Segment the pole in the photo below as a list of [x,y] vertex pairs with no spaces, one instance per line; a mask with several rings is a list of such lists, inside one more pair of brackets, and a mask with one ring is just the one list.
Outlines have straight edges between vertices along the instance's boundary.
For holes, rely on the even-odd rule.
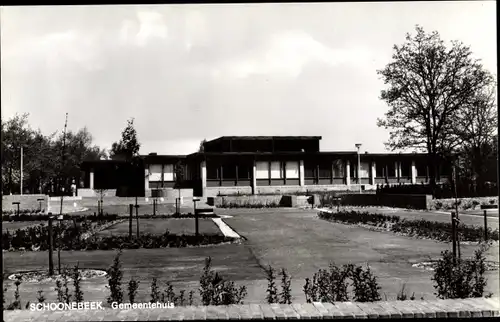
[[197,239],[199,235],[199,228],[198,215],[196,209],[196,201],[194,201],[194,207],[195,223],[195,235]]
[[455,209],[457,224],[457,228],[456,226],[457,232],[457,243],[458,253],[458,257],[461,258],[460,243],[458,227],[459,219],[458,203],[457,184],[456,170],[456,166],[457,165],[453,164],[453,178],[454,184],[455,204]]
[[49,216],[48,223],[48,234],[49,242],[48,240],[49,246],[49,276],[52,276],[53,274],[53,237],[52,220],[54,220],[50,217]]
[[20,167],[20,195],[23,195],[23,148],[21,145]]
[[456,244],[456,234],[455,223],[456,225],[455,218],[455,213],[453,212],[451,213],[452,225],[452,240],[453,260],[453,264],[456,264],[456,257],[457,253]]
[[135,207],[136,211],[136,222],[137,226],[136,228],[137,234],[137,238],[139,238],[139,220],[138,211],[139,205],[137,203],[137,196],[136,199],[136,203]]
[[357,173],[358,177],[359,190],[360,194],[362,192],[361,187],[360,169],[360,159],[359,146],[358,149],[358,169]]
[[484,241],[486,242],[488,237],[487,222],[487,210],[484,210]]
[[129,239],[132,240],[132,230],[133,214],[133,204],[129,204],[129,215],[130,213],[129,220]]
[[60,256],[61,248],[61,220],[58,220],[59,224],[58,223],[59,228],[58,237],[58,271],[60,275],[61,273],[61,260]]

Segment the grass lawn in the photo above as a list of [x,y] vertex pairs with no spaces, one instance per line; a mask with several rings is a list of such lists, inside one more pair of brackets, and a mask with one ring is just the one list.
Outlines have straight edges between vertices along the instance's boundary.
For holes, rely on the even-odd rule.
[[[132,276],[140,281],[138,296],[138,301],[150,301],[150,287],[153,276],[163,282],[170,281],[177,291],[183,289],[196,291],[195,298],[199,298],[198,288],[205,258],[211,256],[214,269],[233,280],[239,285],[250,285],[254,283],[253,279],[264,280],[265,276],[256,259],[248,249],[240,244],[227,244],[214,246],[178,248],[124,250],[122,257],[124,275],[122,287],[127,300],[126,284]],[[48,252],[27,252],[23,254],[16,252],[7,252],[3,254],[4,264],[4,278],[16,271],[47,270]],[[99,251],[61,251],[61,258],[62,266],[67,265],[74,266],[78,261],[80,268],[99,269],[106,270],[112,263],[115,251]],[[42,289],[48,302],[56,301],[55,283],[23,283],[20,287],[21,299],[23,303],[27,301],[36,302],[37,290]],[[106,297],[109,293],[105,286],[108,281],[104,278],[100,278],[82,282],[85,301],[106,301]],[[4,285],[8,287],[6,295],[6,304],[12,301],[15,288],[12,281],[4,279]],[[57,253],[54,252],[54,265],[57,272]]]
[[[139,219],[139,223],[140,233],[163,234],[167,230],[173,234],[182,235],[182,234],[191,235],[195,235],[195,220],[191,218],[176,218],[174,219]],[[129,222],[128,220],[114,225],[98,233],[99,236],[120,235],[128,235],[129,231]],[[199,230],[200,234],[205,234],[222,235],[218,227],[211,219],[205,218],[199,218]],[[135,236],[137,226],[135,217],[132,223],[132,231]]]
[[[325,269],[333,262],[338,265],[349,263],[370,265],[380,284],[382,298],[394,299],[404,282],[409,295],[414,292],[417,299],[423,296],[426,300],[435,298],[431,272],[412,267],[413,263],[439,258],[441,251],[451,248],[450,244],[399,236],[389,233],[371,231],[364,228],[328,222],[318,218],[315,211],[291,209],[262,210],[217,209],[217,214],[233,216],[223,220],[247,240],[240,244],[179,248],[124,250],[123,258],[124,278],[122,287],[127,299],[125,283],[133,276],[140,280],[138,301],[149,301],[150,284],[153,277],[166,281],[171,281],[176,289],[197,290],[205,256],[212,256],[215,270],[235,281],[236,285],[245,285],[248,289],[248,296],[244,299],[245,303],[264,303],[267,285],[264,267],[271,265],[277,269],[285,267],[292,277],[292,299],[294,303],[305,302],[305,297],[302,290],[305,278],[310,277],[321,268]],[[10,274],[16,271],[47,269],[48,252],[5,252],[4,257],[4,272]],[[66,251],[61,254],[63,264],[75,265],[78,261],[82,268],[106,269],[112,262],[115,251]],[[85,301],[104,301],[109,292],[105,287],[107,282],[105,278],[83,282]],[[19,286],[23,303],[36,300],[36,290],[44,289],[48,302],[54,301],[56,295],[53,284],[25,284]],[[488,279],[487,290],[498,296],[499,284],[498,270],[486,273]],[[489,250],[488,259],[498,262],[498,246]],[[463,257],[472,255],[476,246],[462,246]],[[12,281],[8,281],[7,304],[13,297]],[[54,253],[54,263],[57,268],[57,255]],[[126,233],[129,223],[123,223]],[[156,224],[162,220],[150,220]],[[278,276],[277,287],[281,285]],[[186,219],[194,225],[193,220]]]
[[[129,205],[108,205],[104,204],[104,213],[113,214],[129,214]],[[176,210],[175,204],[167,203],[158,204],[156,208],[156,214],[173,214]],[[153,204],[140,204],[138,210],[139,215],[146,214],[153,215]],[[88,209],[84,211],[75,212],[74,214],[79,215],[92,215],[98,211],[97,205],[95,206],[84,206]],[[181,206],[181,213],[193,213],[194,211],[193,207],[186,204]],[[136,212],[134,207],[133,212],[134,216]]]

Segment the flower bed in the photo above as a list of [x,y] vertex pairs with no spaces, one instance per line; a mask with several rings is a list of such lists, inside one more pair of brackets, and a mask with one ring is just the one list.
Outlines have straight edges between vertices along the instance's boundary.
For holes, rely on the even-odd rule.
[[[237,239],[214,234],[202,234],[198,237],[191,235],[175,235],[167,231],[163,234],[159,235],[154,235],[147,233],[142,234],[138,239],[135,235],[131,241],[128,236],[96,236],[96,233],[111,226],[119,222],[125,221],[125,219],[121,219],[114,221],[105,221],[97,222],[83,221],[80,227],[75,228],[72,222],[62,222],[53,226],[54,247],[58,247],[59,241],[62,250],[106,250],[123,248],[124,249],[151,248],[176,247],[182,247],[200,245],[209,245],[232,242]],[[3,249],[11,251],[20,250],[39,250],[43,251],[49,249],[48,240],[48,227],[44,223],[36,226],[30,226],[22,229],[18,229],[12,233],[8,231],[2,234],[2,241]]]
[[[115,219],[114,221],[106,220],[93,221],[91,220],[83,220],[79,221],[76,227],[72,221],[53,222],[53,239],[55,248],[57,241],[61,243],[63,249],[72,249],[91,236],[104,229],[124,219]],[[2,246],[4,250],[46,250],[49,248],[48,241],[49,231],[48,224],[42,222],[42,224],[20,228],[12,232],[8,231],[2,232]]]
[[161,235],[143,234],[138,237],[134,236],[130,240],[128,236],[116,236],[96,237],[90,238],[76,245],[72,245],[73,248],[66,247],[65,250],[102,250],[125,249],[133,249],[144,248],[148,249],[157,248],[164,248],[171,247],[180,248],[190,246],[202,246],[219,244],[224,243],[229,243],[237,241],[239,239],[217,235],[201,234],[197,237],[193,235],[178,235],[170,234],[168,231]]
[[[142,219],[163,219],[180,218],[184,219],[185,218],[195,218],[195,214],[189,213],[177,214],[173,213],[175,214],[159,214],[155,215],[149,214],[139,214],[139,218]],[[215,214],[198,214],[196,217],[201,219],[202,218],[219,218],[219,216]],[[119,215],[120,218],[129,218],[130,215]],[[133,218],[136,218],[136,215],[134,213]]]
[[[411,220],[401,219],[397,216],[392,216],[380,214],[374,214],[366,212],[346,211],[342,211],[335,213],[319,212],[319,218],[331,221],[352,224],[360,224],[380,227],[385,226],[385,228],[393,232],[408,236],[414,236],[448,242],[452,240],[452,227],[451,223],[434,222],[425,220]],[[460,235],[460,240],[466,242],[474,242],[484,240],[484,227],[468,226],[461,225],[458,230]],[[488,234],[489,240],[499,241],[499,233],[498,229],[493,231],[488,227]],[[393,223],[390,225],[385,225],[388,223]]]
[[[50,276],[47,271],[31,271],[29,272],[22,272],[9,275],[9,280],[19,280],[25,283],[43,283],[54,282],[63,277],[62,275],[56,274]],[[107,273],[103,270],[87,269],[80,269],[80,274],[82,280],[86,280],[96,278],[104,277]],[[68,276],[67,280],[72,282],[72,278]]]

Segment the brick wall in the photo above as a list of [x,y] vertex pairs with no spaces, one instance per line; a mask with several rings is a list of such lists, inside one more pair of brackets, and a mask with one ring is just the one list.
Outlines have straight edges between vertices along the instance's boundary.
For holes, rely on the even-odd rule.
[[17,210],[17,205],[12,205],[12,202],[20,202],[20,210],[27,209],[39,209],[39,203],[37,199],[43,198],[42,205],[42,209],[47,209],[48,205],[49,199],[47,195],[39,194],[29,194],[25,195],[2,195],[2,211]]
[[45,320],[49,321],[66,321],[70,320],[87,321],[117,320],[126,321],[171,320],[251,320],[284,320],[299,319],[374,318],[452,318],[475,317],[499,317],[499,298],[475,298],[473,299],[422,301],[399,301],[364,303],[343,302],[325,303],[318,302],[303,304],[255,304],[220,306],[190,306],[170,308],[116,309],[107,308],[102,310],[58,311],[38,311],[24,310],[4,311],[4,322]]
[[432,195],[404,194],[347,194],[342,196],[342,204],[346,205],[367,206],[383,206],[404,208],[423,209],[429,209],[432,201]]

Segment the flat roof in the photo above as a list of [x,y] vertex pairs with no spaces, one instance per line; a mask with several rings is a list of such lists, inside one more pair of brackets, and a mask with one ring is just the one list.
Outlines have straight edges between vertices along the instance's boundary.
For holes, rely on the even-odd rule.
[[220,137],[206,142],[206,143],[223,140],[270,140],[274,139],[287,140],[320,140],[323,138],[320,136],[222,136]]

